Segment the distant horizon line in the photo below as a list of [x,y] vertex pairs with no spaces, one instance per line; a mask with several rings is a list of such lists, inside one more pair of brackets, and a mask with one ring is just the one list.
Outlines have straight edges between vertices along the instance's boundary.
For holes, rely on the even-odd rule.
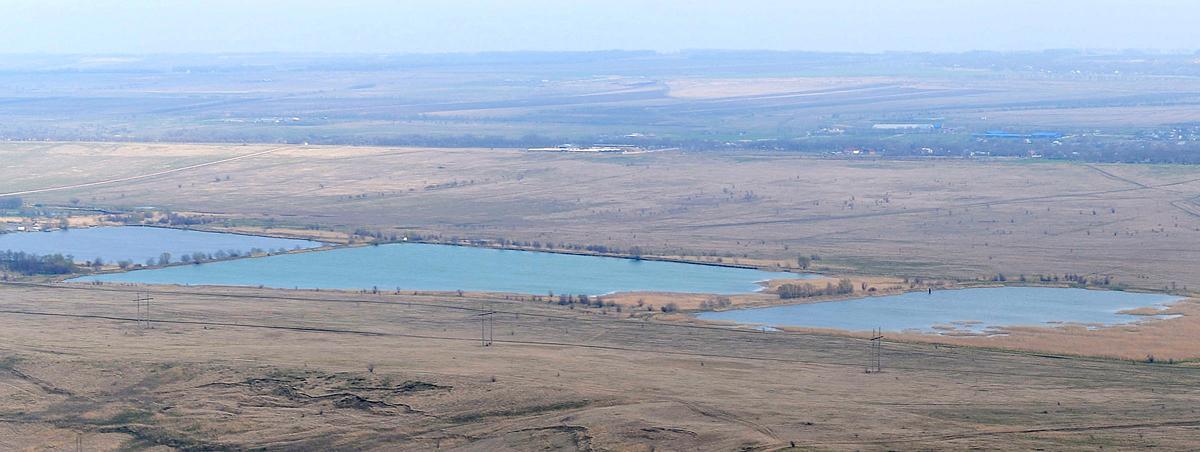
[[768,53],[791,54],[860,55],[891,55],[895,54],[928,55],[1007,54],[1072,53],[1090,55],[1114,55],[1129,54],[1177,56],[1200,55],[1200,49],[1124,48],[1084,48],[1067,47],[1057,48],[1006,50],[979,49],[958,51],[900,50],[863,51],[820,50],[787,50],[760,48],[693,48],[674,50],[632,49],[558,50],[495,50],[432,52],[407,51],[385,52],[368,51],[356,52],[302,51],[227,51],[143,52],[8,52],[0,51],[0,56],[88,57],[206,56],[273,55],[318,56],[440,56],[495,55],[514,54],[592,54],[617,53],[671,55],[695,53]]

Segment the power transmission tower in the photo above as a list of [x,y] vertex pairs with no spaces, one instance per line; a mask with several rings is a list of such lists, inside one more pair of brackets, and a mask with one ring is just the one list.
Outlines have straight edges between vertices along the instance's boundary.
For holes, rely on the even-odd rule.
[[143,330],[152,328],[150,317],[150,309],[153,298],[145,294],[139,292],[134,299],[137,307],[137,326],[140,334]]
[[481,346],[486,347],[492,345],[494,336],[494,319],[496,312],[491,310],[486,301],[481,301],[480,306],[481,313],[476,317],[479,317],[481,322]]
[[492,345],[494,336],[494,312],[485,312],[478,315],[481,322],[481,346],[486,347]]
[[872,336],[869,343],[870,345],[868,363],[866,371],[868,373],[878,373],[882,371],[881,360],[881,348],[883,336],[882,333],[882,328],[877,328],[872,330]]

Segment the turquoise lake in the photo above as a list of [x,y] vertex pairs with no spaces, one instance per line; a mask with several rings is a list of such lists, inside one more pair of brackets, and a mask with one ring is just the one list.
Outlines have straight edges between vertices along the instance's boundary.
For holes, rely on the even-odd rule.
[[71,280],[160,284],[263,286],[278,288],[378,289],[386,290],[515,292],[533,294],[599,294],[630,291],[649,291],[728,294],[752,292],[761,288],[756,282],[773,278],[795,278],[804,276],[745,269],[669,262],[414,243],[347,248],[316,252],[290,254],[84,277]]
[[998,287],[935,291],[931,294],[919,292],[841,301],[700,313],[696,317],[707,320],[722,320],[748,324],[839,329],[851,331],[867,331],[880,327],[886,331],[944,332],[954,330],[981,333],[1003,326],[1050,326],[1066,323],[1109,325],[1132,323],[1143,319],[1167,317],[1123,314],[1119,312],[1142,307],[1163,307],[1182,298],[1168,295],[1062,288],[1016,287]]
[[0,234],[0,250],[11,250],[42,255],[51,254],[71,255],[79,262],[93,260],[98,257],[108,262],[129,260],[136,264],[144,264],[149,259],[156,259],[164,252],[170,253],[173,261],[177,261],[181,255],[202,252],[206,254],[234,250],[245,254],[254,248],[273,251],[282,248],[288,250],[319,247],[324,244],[313,241],[151,227],[128,227],[101,227],[82,229],[72,229],[47,232],[20,232]]

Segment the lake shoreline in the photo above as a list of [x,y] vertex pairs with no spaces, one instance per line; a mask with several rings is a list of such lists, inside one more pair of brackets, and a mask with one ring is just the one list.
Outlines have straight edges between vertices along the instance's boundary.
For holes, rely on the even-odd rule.
[[163,257],[174,258],[170,265],[190,264],[193,257],[200,257],[202,262],[225,261],[260,254],[301,250],[326,249],[328,243],[303,239],[228,233],[187,228],[170,228],[157,225],[133,225],[131,226],[102,224],[58,229],[25,231],[0,235],[0,249],[40,256],[68,255],[76,267],[73,273],[56,276],[60,278],[159,267]]
[[[894,306],[905,306],[905,310],[920,315],[923,303],[957,303],[956,308],[964,304],[982,303],[988,307],[992,306],[985,296],[1000,290],[1026,290],[1028,296],[1040,304],[1048,301],[1037,298],[1050,295],[1046,290],[1075,290],[1079,294],[1100,298],[1093,300],[1080,300],[1075,303],[1087,303],[1091,306],[1098,303],[1137,303],[1132,300],[1112,300],[1108,293],[1122,293],[1171,298],[1131,307],[1122,307],[1108,314],[1113,318],[1107,321],[1091,319],[1060,319],[1050,315],[1039,321],[1024,319],[999,320],[995,325],[983,321],[971,315],[998,316],[996,312],[979,312],[972,314],[961,314],[964,318],[931,318],[920,323],[926,326],[884,327],[885,331],[926,336],[979,336],[1016,327],[1041,328],[1088,325],[1106,328],[1153,320],[1169,320],[1174,317],[1159,317],[1166,315],[1176,315],[1176,305],[1194,300],[1191,296],[1158,292],[1075,287],[1059,285],[1026,284],[1022,285],[994,284],[980,285],[935,290],[941,294],[952,292],[951,298],[964,296],[963,291],[989,291],[976,293],[985,299],[965,299],[909,300],[911,296],[928,289],[911,290],[898,294],[851,296],[807,302],[751,306],[735,306],[728,309],[688,312],[688,320],[739,328],[768,326],[782,330],[812,331],[816,330],[843,331],[849,333],[860,333],[868,328],[844,326],[787,324],[789,317],[801,317],[801,312],[814,310],[803,307],[814,306],[828,306],[834,310],[857,309],[888,310],[888,305],[867,306],[861,303],[887,303]],[[1108,312],[1103,310],[1093,313],[1070,313],[1065,311],[1059,314],[1068,317],[1075,315],[1093,316]],[[1001,298],[1006,302],[1027,303],[1027,298]],[[1053,305],[1060,302],[1067,306],[1072,302],[1059,300],[1048,302]],[[811,322],[812,312],[803,318]],[[942,304],[937,312],[942,313],[946,307]],[[769,320],[753,317],[774,317]],[[851,318],[859,317],[843,312]]]
[[584,254],[546,253],[473,246],[448,246],[438,243],[397,242],[385,244],[359,244],[254,256],[272,258],[260,264],[250,263],[241,258],[187,265],[174,265],[123,272],[94,273],[64,280],[68,282],[130,282],[157,284],[263,286],[278,288],[310,288],[378,291],[380,287],[402,291],[465,291],[507,293],[543,296],[548,293],[599,295],[611,292],[664,292],[731,295],[755,292],[763,287],[760,281],[775,279],[785,275],[753,269],[695,265],[686,263],[654,260],[634,260]]
[[[774,280],[816,278],[828,276],[815,270],[796,271],[794,268],[715,262],[675,257],[648,255],[634,255],[623,253],[605,253],[575,250],[536,248],[497,244],[478,245],[466,240],[455,242],[432,240],[409,240],[364,242],[340,241],[331,241],[326,237],[316,235],[271,233],[270,229],[259,232],[250,232],[228,228],[215,228],[141,224],[118,224],[106,227],[125,227],[129,226],[238,235],[252,237],[313,241],[322,243],[324,246],[294,250],[288,250],[284,253],[251,256],[247,255],[217,260],[207,261],[200,264],[273,256],[281,254],[293,254],[336,250],[340,249],[397,244],[416,244],[441,245],[482,249],[505,250],[563,255],[598,257],[643,261],[664,262],[726,268],[753,270],[797,276],[776,278],[761,281],[759,285],[765,289],[768,281]],[[134,269],[108,269],[99,272],[65,275],[58,280],[71,279],[82,276],[121,273],[132,271],[163,268],[181,265],[198,265],[193,263],[173,263],[165,266],[144,266]]]

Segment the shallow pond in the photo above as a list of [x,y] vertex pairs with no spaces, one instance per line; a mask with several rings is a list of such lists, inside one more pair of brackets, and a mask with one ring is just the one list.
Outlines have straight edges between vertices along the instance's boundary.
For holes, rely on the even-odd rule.
[[169,284],[263,286],[281,288],[314,288],[402,290],[441,291],[461,290],[539,294],[601,294],[613,292],[644,291],[743,294],[759,289],[758,281],[782,277],[796,278],[800,275],[735,268],[670,262],[427,244],[391,244],[256,258],[92,276],[72,280]]
[[1162,307],[1181,298],[1168,295],[1061,288],[1017,287],[1002,287],[905,293],[900,295],[874,297],[841,301],[700,313],[697,317],[707,320],[722,320],[750,324],[838,329],[853,331],[866,331],[881,327],[886,331],[909,331],[932,332],[965,331],[980,333],[1002,326],[1047,326],[1065,323],[1108,325],[1136,322],[1149,316],[1124,314],[1119,312],[1142,307]]
[[136,264],[142,264],[151,259],[157,260],[163,252],[171,253],[173,261],[177,262],[181,256],[200,252],[208,254],[233,250],[244,254],[255,248],[266,250],[309,248],[320,247],[321,243],[312,241],[223,233],[216,233],[153,227],[97,227],[84,229],[72,229],[47,232],[23,232],[0,234],[0,250],[20,251],[42,255],[51,254],[71,255],[80,262],[93,260],[98,257],[107,262],[129,260]]

